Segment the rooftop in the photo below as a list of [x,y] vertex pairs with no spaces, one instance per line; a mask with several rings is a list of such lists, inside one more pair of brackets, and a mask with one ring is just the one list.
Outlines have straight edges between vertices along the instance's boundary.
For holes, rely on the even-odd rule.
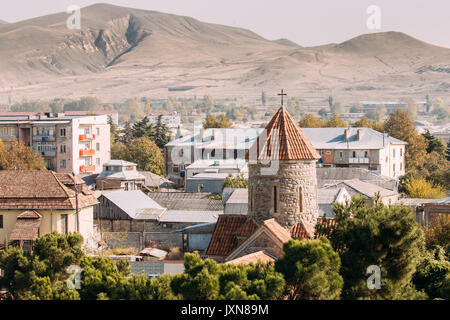
[[211,194],[209,193],[200,193],[178,192],[149,192],[147,195],[160,205],[170,210],[198,211],[223,211],[223,205],[221,200],[215,200],[206,198]]
[[248,254],[232,260],[225,262],[225,264],[231,264],[235,265],[244,264],[248,264],[253,263],[251,264],[256,264],[259,262],[266,263],[275,261],[275,258],[270,255],[266,252],[262,250],[252,253]]
[[[150,218],[155,217],[164,213],[167,210],[161,206],[141,191],[139,190],[134,190],[132,191],[119,191],[107,193],[102,195],[105,197],[116,205],[133,219],[142,219],[145,217],[139,215],[143,214],[147,214],[151,213],[151,215],[144,218]],[[144,209],[148,210],[143,212]]]

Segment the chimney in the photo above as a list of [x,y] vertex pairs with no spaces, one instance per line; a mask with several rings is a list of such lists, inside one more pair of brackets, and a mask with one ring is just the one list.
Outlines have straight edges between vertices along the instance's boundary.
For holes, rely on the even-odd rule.
[[361,139],[364,133],[363,129],[357,129],[357,134],[358,140],[362,140]]
[[206,130],[202,127],[200,137],[201,137],[201,141],[203,141],[205,137]]
[[348,127],[346,130],[345,128],[344,135],[346,140],[349,140],[350,134],[350,130]]

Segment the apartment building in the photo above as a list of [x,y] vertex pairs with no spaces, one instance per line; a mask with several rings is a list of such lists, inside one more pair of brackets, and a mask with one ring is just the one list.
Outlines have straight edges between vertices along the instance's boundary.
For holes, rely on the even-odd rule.
[[[302,128],[302,130],[322,157],[316,164],[320,167],[342,167],[367,169],[380,175],[392,178],[396,178],[405,174],[405,147],[407,143],[369,128]],[[164,149],[166,177],[183,186],[186,167],[198,160],[219,159],[244,159],[249,148],[264,129],[248,128],[250,129],[209,129],[177,139],[167,144]]]
[[98,173],[102,171],[102,164],[110,160],[110,130],[108,122],[108,115],[67,115],[63,113],[54,114],[50,113],[1,113],[0,118],[0,138],[6,145],[10,141],[17,140],[21,141],[43,157],[47,168],[59,173]]

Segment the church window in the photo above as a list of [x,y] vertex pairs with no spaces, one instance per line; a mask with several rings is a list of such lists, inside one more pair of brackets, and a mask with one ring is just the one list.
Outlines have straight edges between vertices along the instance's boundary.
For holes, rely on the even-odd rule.
[[273,186],[273,209],[274,213],[277,213],[278,211],[278,199],[277,186]]
[[303,212],[303,196],[302,187],[299,187],[298,202],[298,204],[300,212]]

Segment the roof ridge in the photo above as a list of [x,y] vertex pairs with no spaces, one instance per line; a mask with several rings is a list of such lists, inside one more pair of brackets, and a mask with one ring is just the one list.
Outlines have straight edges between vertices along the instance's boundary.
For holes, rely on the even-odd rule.
[[[57,182],[63,190],[67,196],[68,198],[72,198],[71,197],[68,192],[68,188],[60,181],[59,180],[57,177],[55,172],[51,170],[49,170],[52,175]],[[75,187],[76,189],[76,183],[74,178]]]

